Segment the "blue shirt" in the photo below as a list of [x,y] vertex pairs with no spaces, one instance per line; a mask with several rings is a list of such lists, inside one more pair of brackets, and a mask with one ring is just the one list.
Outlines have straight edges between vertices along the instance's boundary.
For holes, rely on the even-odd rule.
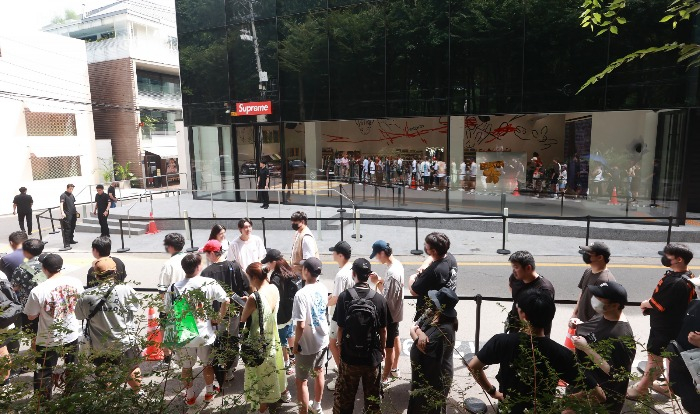
[[0,258],[0,268],[7,277],[9,280],[9,278],[17,267],[19,267],[24,261],[24,257],[23,250],[20,248]]

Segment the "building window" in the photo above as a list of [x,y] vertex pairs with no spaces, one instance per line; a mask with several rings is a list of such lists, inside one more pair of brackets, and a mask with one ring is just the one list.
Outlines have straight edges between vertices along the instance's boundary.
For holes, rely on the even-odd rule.
[[174,136],[176,131],[175,126],[175,119],[179,119],[182,118],[182,111],[170,111],[146,109],[141,109],[140,114],[140,118],[144,125],[142,129],[143,138],[148,139],[155,135],[162,136]]
[[75,114],[65,113],[32,112],[25,109],[25,119],[27,131],[27,136],[77,136],[77,129],[76,125]]
[[34,180],[41,180],[63,178],[83,175],[81,174],[80,156],[58,156],[56,157],[31,157],[32,175]]
[[136,70],[137,80],[137,86],[139,94],[160,96],[165,95],[180,95],[180,81],[178,76],[167,75],[143,70]]

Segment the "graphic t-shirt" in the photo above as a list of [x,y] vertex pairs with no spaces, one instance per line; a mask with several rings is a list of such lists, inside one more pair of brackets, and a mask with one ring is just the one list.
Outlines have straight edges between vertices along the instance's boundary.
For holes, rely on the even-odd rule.
[[295,296],[292,314],[292,318],[295,324],[300,321],[306,322],[303,333],[298,345],[301,347],[301,354],[306,355],[313,355],[329,345],[329,327],[326,315],[326,311],[328,299],[328,289],[321,283],[317,282],[312,284],[308,284],[298,291]]
[[589,268],[584,271],[577,288],[581,289],[581,294],[578,306],[577,318],[584,322],[587,322],[597,315],[591,304],[591,297],[593,296],[588,289],[589,284],[597,286],[605,282],[617,280],[607,268],[597,273],[593,273],[591,269]]
[[[678,334],[683,322],[688,304],[697,297],[695,289],[682,277],[685,273],[675,272],[669,269],[659,281],[649,302],[652,307],[650,314],[650,325],[652,329],[665,334],[667,340],[674,339]],[[689,278],[695,277],[688,271],[685,275]]]
[[456,292],[456,281],[458,268],[456,260],[451,253],[447,253],[443,258],[432,262],[416,279],[411,287],[414,292],[418,295],[416,310],[416,314],[413,320],[417,320],[424,312],[428,291],[433,290],[439,290],[443,287],[447,287]]
[[45,275],[42,270],[42,266],[37,257],[35,257],[16,268],[10,277],[9,280],[15,289],[19,300],[22,305],[26,304],[31,290],[39,284],[47,280]]
[[81,282],[75,278],[58,274],[39,284],[31,290],[23,312],[30,316],[39,314],[38,331],[35,344],[46,347],[65,345],[78,339],[80,332],[80,324],[75,316],[75,307],[80,295],[84,289]]
[[[116,285],[101,307],[90,320],[89,327],[90,346],[96,351],[109,350],[124,350],[136,344],[137,327],[133,317],[140,309],[138,296],[132,287],[122,284]],[[86,320],[108,291],[111,285],[106,283],[99,286],[86,290],[77,303],[75,311],[76,318],[80,320]]]

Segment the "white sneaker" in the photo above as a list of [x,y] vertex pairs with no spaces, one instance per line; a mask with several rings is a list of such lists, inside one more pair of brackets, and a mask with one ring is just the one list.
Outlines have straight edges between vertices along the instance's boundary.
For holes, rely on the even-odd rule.
[[321,414],[323,413],[321,403],[319,402],[315,402],[309,407],[309,411],[313,413],[314,414]]
[[335,391],[336,385],[336,379],[331,380],[326,386],[328,390],[333,391]]
[[401,377],[401,373],[400,369],[396,368],[398,369],[392,370],[391,371],[391,376],[394,378],[399,378]]
[[285,390],[281,395],[281,401],[285,403],[289,403],[292,401],[292,397],[290,392],[289,390]]

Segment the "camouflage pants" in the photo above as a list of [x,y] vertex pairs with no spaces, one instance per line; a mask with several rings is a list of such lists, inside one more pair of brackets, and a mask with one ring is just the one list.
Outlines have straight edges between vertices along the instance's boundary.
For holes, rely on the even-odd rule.
[[373,414],[379,414],[381,411],[380,407],[381,399],[381,365],[373,366],[351,365],[341,361],[334,396],[333,414],[352,414],[355,404],[355,397],[361,381],[364,394],[364,413]]

